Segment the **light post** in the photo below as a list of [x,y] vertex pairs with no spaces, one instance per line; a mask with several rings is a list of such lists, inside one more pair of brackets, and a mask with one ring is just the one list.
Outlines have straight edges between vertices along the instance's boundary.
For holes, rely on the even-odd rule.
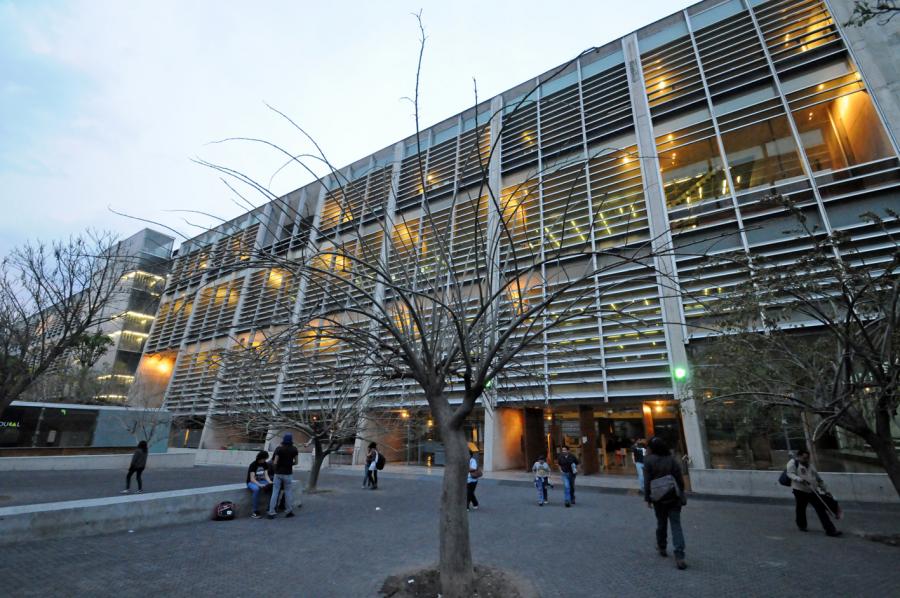
[[410,459],[410,431],[411,423],[410,416],[408,411],[404,410],[401,414],[401,417],[407,421],[406,448],[406,461],[408,466]]

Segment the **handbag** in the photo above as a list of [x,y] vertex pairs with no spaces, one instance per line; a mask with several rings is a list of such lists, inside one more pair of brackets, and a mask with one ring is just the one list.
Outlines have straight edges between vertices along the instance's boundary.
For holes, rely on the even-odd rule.
[[651,502],[658,502],[674,491],[680,495],[680,492],[676,481],[673,475],[669,474],[650,481],[650,498]]
[[483,472],[481,468],[480,467],[470,471],[469,474],[473,479],[478,479],[482,477],[483,476]]

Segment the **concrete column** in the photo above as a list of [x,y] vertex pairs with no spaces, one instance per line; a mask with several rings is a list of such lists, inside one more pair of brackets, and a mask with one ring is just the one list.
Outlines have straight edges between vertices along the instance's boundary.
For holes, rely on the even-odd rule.
[[528,471],[540,455],[545,455],[548,459],[552,458],[547,453],[548,449],[544,432],[544,427],[543,410],[539,408],[524,408],[524,415],[523,447],[524,451],[525,469]]
[[[659,169],[651,115],[645,87],[636,33],[622,39],[630,95],[635,117],[637,144],[641,167],[651,240],[666,341],[671,369],[682,368],[689,372],[685,343],[685,333],[678,289],[678,281],[671,232],[668,223],[663,183]],[[690,410],[683,410],[683,427],[689,454],[695,466],[705,468],[708,462],[706,444],[706,437],[701,415],[693,400],[686,396],[685,384],[672,380],[675,399],[690,403]]]
[[598,473],[600,469],[597,451],[597,431],[594,422],[594,414],[593,407],[589,405],[579,405],[579,416],[582,445],[581,471],[586,474]]

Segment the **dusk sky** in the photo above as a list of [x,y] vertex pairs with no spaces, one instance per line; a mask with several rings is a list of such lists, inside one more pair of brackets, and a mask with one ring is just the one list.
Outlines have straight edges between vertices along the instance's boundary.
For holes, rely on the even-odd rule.
[[[412,106],[401,98],[413,95],[419,35],[413,13],[421,9],[428,37],[422,76],[420,123],[425,127],[455,114],[473,104],[473,78],[477,79],[479,98],[486,99],[572,58],[586,48],[604,44],[693,3],[677,0],[555,2],[395,1],[366,2],[76,1],[0,1],[0,257],[27,239],[51,240],[92,227],[129,235],[145,225],[111,213],[108,208],[170,225],[190,237],[203,230],[183,221],[206,226],[214,220],[171,210],[199,210],[229,219],[243,212],[215,172],[190,161],[197,157],[226,165],[266,182],[284,160],[271,151],[247,143],[209,144],[231,136],[263,137],[298,152],[310,149],[299,134],[265,104],[279,108],[313,134],[332,162],[341,167],[414,133]],[[311,181],[309,173],[290,167],[271,180],[271,189],[282,194]]]

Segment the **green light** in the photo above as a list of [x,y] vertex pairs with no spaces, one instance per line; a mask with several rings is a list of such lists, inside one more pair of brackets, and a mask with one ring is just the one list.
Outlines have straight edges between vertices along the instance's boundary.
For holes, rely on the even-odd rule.
[[494,386],[493,385],[494,382],[492,378],[485,383],[485,389],[490,389]]
[[674,371],[674,376],[676,380],[683,380],[687,375],[687,371],[685,368],[681,367],[677,367]]

